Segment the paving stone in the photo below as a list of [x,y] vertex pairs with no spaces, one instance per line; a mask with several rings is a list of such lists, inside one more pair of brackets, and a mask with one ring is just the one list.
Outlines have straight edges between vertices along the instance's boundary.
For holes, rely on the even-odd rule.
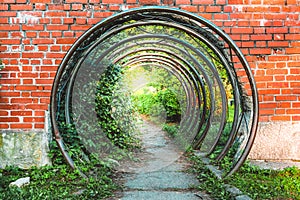
[[117,199],[126,200],[200,200],[198,199],[207,200],[211,199],[207,195],[195,190],[194,187],[200,184],[195,175],[185,172],[185,169],[190,165],[184,157],[182,151],[178,149],[174,142],[167,137],[160,127],[145,121],[140,131],[142,135],[143,150],[147,153],[146,156],[141,155],[142,164],[130,167],[130,173],[125,174],[123,178],[124,184],[124,190],[123,195],[116,195]]
[[235,200],[251,200],[253,199],[246,195],[241,195],[236,197],[235,196]]
[[196,196],[194,193],[186,192],[188,193],[183,192],[179,192],[173,191],[175,192],[163,191],[129,191],[131,192],[126,192],[123,198],[120,199],[125,200],[132,200],[136,199],[137,200],[200,200],[201,198]]
[[195,177],[193,175],[181,172],[153,172],[151,173],[147,173],[139,174],[133,177],[129,178],[125,184],[125,186],[131,189],[148,189],[146,190],[153,189],[170,189],[168,188],[177,189],[187,189],[194,185],[198,185],[199,183]]

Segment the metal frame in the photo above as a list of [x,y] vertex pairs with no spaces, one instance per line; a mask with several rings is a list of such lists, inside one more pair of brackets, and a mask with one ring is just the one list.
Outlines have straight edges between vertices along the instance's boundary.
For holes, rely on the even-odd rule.
[[[73,86],[82,63],[92,55],[97,64],[108,60],[113,64],[118,64],[122,66],[135,65],[141,66],[146,63],[162,67],[174,74],[183,86],[188,102],[184,119],[185,126],[181,127],[183,131],[189,132],[197,130],[191,142],[195,149],[200,149],[210,136],[213,120],[217,121],[219,128],[208,150],[203,153],[208,157],[218,148],[222,148],[214,160],[221,161],[230,151],[234,151],[233,164],[227,175],[231,175],[242,165],[250,151],[256,134],[258,121],[258,96],[255,82],[250,67],[242,53],[231,38],[222,30],[211,22],[201,17],[182,10],[163,7],[140,7],[116,14],[100,22],[85,32],[73,45],[67,53],[61,63],[56,74],[52,89],[50,111],[54,137],[63,155],[72,168],[76,167],[65,147],[63,138],[58,125],[61,120],[72,124],[71,108]],[[233,90],[234,110],[233,122],[229,133],[225,137],[224,128],[228,124],[227,119],[228,111],[226,94],[218,66],[227,72],[227,78]],[[163,27],[167,30],[176,30],[181,36],[165,32],[161,33],[149,33],[143,28],[150,27]],[[246,90],[237,74],[237,70],[243,70],[247,76],[246,83],[250,85],[250,96],[246,95]],[[232,148],[239,138],[238,132],[243,132],[246,138],[244,142],[245,146],[237,149]],[[133,29],[137,29],[136,35],[128,35],[128,39],[120,37],[120,41],[113,41],[117,35]],[[221,99],[221,113],[218,118],[216,111],[216,94],[214,88],[218,88],[218,94]],[[105,49],[99,48],[109,42],[113,43]],[[226,140],[226,144],[220,144],[220,140],[224,136]],[[241,64],[242,68],[236,69],[235,64]],[[59,116],[61,112],[65,112],[63,119]],[[247,126],[246,130],[242,130],[242,125]],[[197,108],[192,106],[198,104]]]

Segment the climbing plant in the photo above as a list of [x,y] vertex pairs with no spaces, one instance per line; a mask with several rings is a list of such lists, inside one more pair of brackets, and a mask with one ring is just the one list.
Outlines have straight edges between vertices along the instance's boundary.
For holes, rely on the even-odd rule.
[[116,145],[122,148],[132,148],[137,147],[138,141],[133,135],[135,131],[136,127],[136,118],[134,114],[134,109],[132,105],[131,106],[130,96],[122,91],[122,87],[121,81],[124,70],[118,65],[110,65],[102,75],[96,86],[96,110],[97,116],[99,120],[99,124],[101,128],[104,132],[107,137]]

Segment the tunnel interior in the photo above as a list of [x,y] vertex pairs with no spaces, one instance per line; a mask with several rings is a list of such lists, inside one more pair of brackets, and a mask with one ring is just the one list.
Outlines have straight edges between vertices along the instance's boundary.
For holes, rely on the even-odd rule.
[[[62,153],[71,167],[75,168],[74,159],[70,154],[70,148],[76,139],[81,140],[85,152],[97,152],[99,156],[107,156],[117,149],[122,149],[124,140],[127,145],[134,144],[134,131],[131,124],[135,117],[136,109],[129,107],[133,94],[158,93],[169,96],[173,104],[163,103],[151,108],[150,112],[155,120],[165,123],[169,122],[176,123],[178,130],[176,137],[179,146],[184,150],[191,148],[201,152],[202,156],[208,158],[213,165],[220,165],[225,158],[230,160],[231,164],[225,175],[232,175],[245,161],[254,141],[258,122],[258,100],[255,82],[249,66],[244,56],[231,38],[221,29],[208,20],[194,14],[181,10],[162,7],[141,7],[116,14],[98,23],[84,33],[73,45],[64,58],[58,69],[53,85],[51,99],[51,121],[55,139]],[[178,105],[177,111],[171,110],[174,104]],[[107,123],[111,125],[112,129],[106,128]]]

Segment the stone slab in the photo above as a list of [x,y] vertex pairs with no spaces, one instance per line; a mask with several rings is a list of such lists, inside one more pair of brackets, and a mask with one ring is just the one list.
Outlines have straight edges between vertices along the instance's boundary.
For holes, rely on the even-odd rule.
[[257,134],[252,148],[248,158],[254,160],[287,160],[300,161],[300,122],[261,122],[259,124]]
[[194,185],[199,185],[199,183],[197,179],[193,175],[181,172],[176,172],[163,171],[159,172],[143,173],[132,176],[126,179],[125,187],[132,189],[147,190],[169,189],[171,188],[174,189],[187,189]]
[[49,140],[47,134],[44,132],[22,131],[18,132],[14,131],[6,131],[1,133],[0,134],[0,168],[5,168],[3,167],[12,165],[17,166],[21,168],[27,169],[33,166],[43,166],[49,164],[51,164],[51,160],[48,156],[49,146],[48,148]]
[[194,193],[188,192],[187,193],[172,191],[131,191],[129,192],[125,192],[124,197],[120,199],[123,200],[199,200],[204,198],[197,197]]

